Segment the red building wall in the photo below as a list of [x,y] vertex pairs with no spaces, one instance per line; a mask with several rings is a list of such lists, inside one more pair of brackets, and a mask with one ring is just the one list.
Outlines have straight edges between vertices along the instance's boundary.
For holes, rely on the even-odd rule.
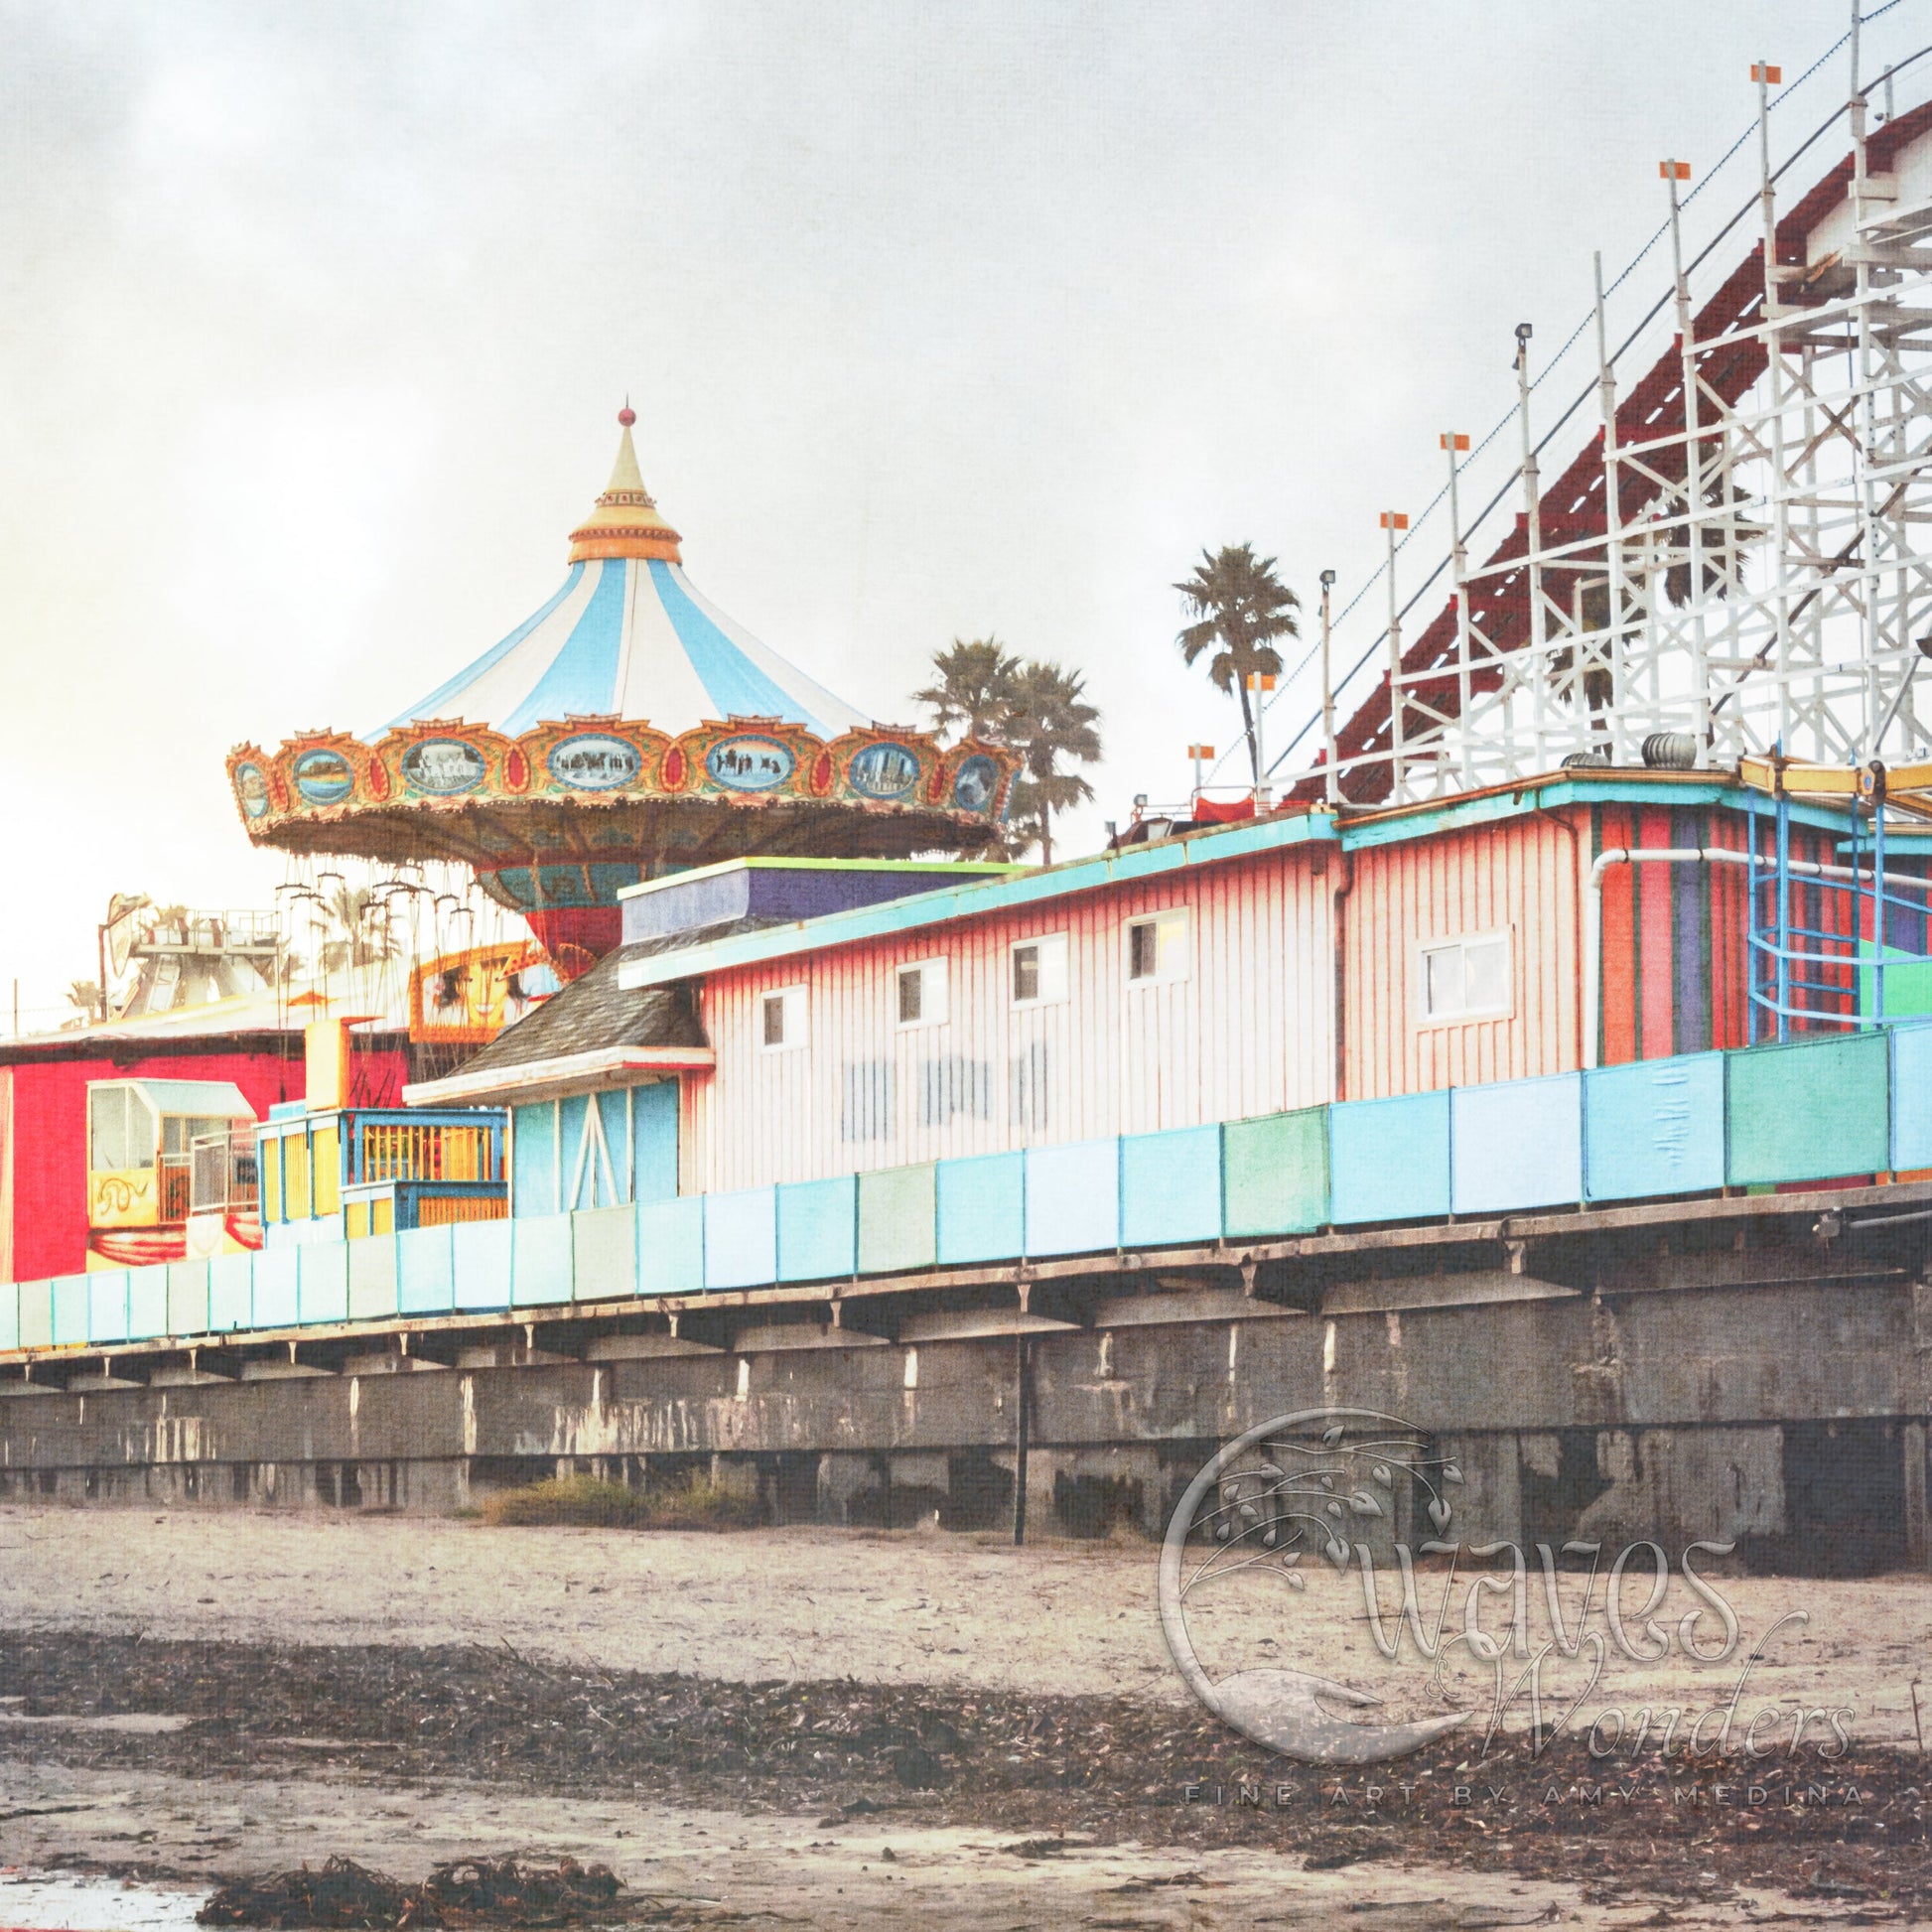
[[[21,1059],[0,1067],[0,1280],[31,1281],[84,1271],[87,1231],[85,1118],[89,1082],[134,1078],[228,1081],[236,1085],[261,1118],[274,1103],[303,1097],[304,1069],[300,1035],[288,1044],[241,1050],[175,1051],[63,1058]],[[404,1052],[386,1048],[357,1055],[356,1093],[366,1104],[395,1105],[406,1073]]]

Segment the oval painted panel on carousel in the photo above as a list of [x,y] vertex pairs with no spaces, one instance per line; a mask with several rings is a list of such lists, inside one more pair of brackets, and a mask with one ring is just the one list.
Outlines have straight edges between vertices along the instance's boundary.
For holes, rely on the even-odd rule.
[[634,782],[642,766],[642,757],[636,748],[622,740],[603,734],[581,734],[563,740],[550,750],[546,761],[551,776],[556,782],[576,789],[599,790],[616,788]]
[[706,770],[715,782],[736,789],[763,791],[784,783],[793,770],[794,759],[791,750],[777,740],[756,735],[743,735],[721,741],[712,747],[705,759]]
[[996,794],[1000,775],[996,761],[983,755],[973,755],[962,763],[955,777],[953,787],[953,803],[959,809],[983,813],[989,809]]
[[243,762],[235,767],[233,781],[238,800],[246,816],[251,819],[262,817],[269,809],[270,797],[266,776],[260,767],[252,762]]
[[852,758],[849,769],[850,781],[855,788],[868,796],[884,800],[901,797],[915,785],[919,774],[919,764],[916,755],[902,745],[884,741],[867,747]]
[[309,803],[326,806],[341,802],[350,795],[354,786],[353,772],[345,759],[338,752],[317,749],[304,753],[294,761],[293,774],[298,791]]
[[414,789],[434,795],[456,795],[476,788],[486,775],[486,759],[477,748],[460,740],[437,737],[410,746],[402,753],[401,769],[406,782]]

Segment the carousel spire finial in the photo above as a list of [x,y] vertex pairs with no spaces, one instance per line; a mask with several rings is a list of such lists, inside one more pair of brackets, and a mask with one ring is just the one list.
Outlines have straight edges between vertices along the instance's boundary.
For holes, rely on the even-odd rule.
[[570,561],[627,558],[681,562],[678,534],[659,513],[644,484],[635,454],[630,430],[636,419],[627,397],[618,417],[621,428],[620,444],[611,480],[588,520],[571,534]]

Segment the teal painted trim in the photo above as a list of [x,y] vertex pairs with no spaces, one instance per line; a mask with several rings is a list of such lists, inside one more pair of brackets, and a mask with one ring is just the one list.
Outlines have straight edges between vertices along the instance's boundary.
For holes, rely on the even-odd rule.
[[620,901],[730,873],[758,870],[792,871],[834,871],[860,874],[889,873],[932,873],[942,865],[956,873],[1003,877],[1035,870],[1022,864],[969,861],[894,861],[756,856],[713,863],[619,889],[616,897]]
[[1311,813],[1279,821],[1255,821],[1224,831],[1169,840],[974,886],[950,888],[652,956],[621,972],[621,984],[626,991],[816,949],[887,937],[936,924],[1026,906],[1288,847],[1335,843],[1334,819],[1326,813]]

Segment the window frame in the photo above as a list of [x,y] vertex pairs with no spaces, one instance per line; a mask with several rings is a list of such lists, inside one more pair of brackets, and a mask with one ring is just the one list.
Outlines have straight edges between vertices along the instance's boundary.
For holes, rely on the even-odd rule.
[[[756,1038],[760,1054],[778,1054],[803,1049],[810,1041],[808,989],[802,982],[764,990],[759,995]],[[773,1042],[765,1037],[765,1023],[769,1003],[774,1000],[781,1002],[781,1038]]]
[[[1183,904],[1162,907],[1128,916],[1123,925],[1123,966],[1126,985],[1132,990],[1179,984],[1191,979],[1192,953],[1192,908]],[[1156,929],[1155,951],[1156,969],[1152,974],[1134,974],[1134,934],[1136,929],[1150,926]],[[1175,953],[1178,965],[1164,971],[1160,964],[1162,949],[1158,929],[1165,923],[1178,925],[1180,937]]]
[[[1515,968],[1517,948],[1513,922],[1496,927],[1417,941],[1415,948],[1415,1000],[1416,1024],[1423,1029],[1438,1029],[1514,1019],[1516,1008]],[[1505,946],[1504,997],[1500,1005],[1462,1008],[1452,1012],[1433,1013],[1430,1008],[1429,962],[1432,955],[1452,950],[1463,956],[1469,947],[1500,941]],[[1466,989],[1466,963],[1462,982]]]
[[[931,956],[921,959],[901,962],[895,967],[893,981],[895,1031],[904,1033],[945,1026],[950,1020],[950,986],[949,963],[946,956]],[[906,976],[915,973],[920,976],[920,1013],[912,1018],[903,1018],[903,986]],[[935,972],[938,997],[936,1012],[932,1010]]]
[[[1033,935],[1011,941],[1008,947],[1008,1004],[1012,1010],[1026,1012],[1065,1003],[1069,997],[1069,936],[1064,930]],[[1024,999],[1016,991],[1019,953],[1030,947],[1040,949],[1036,965],[1036,993]],[[1051,948],[1057,960],[1057,984],[1048,990],[1045,966]]]

